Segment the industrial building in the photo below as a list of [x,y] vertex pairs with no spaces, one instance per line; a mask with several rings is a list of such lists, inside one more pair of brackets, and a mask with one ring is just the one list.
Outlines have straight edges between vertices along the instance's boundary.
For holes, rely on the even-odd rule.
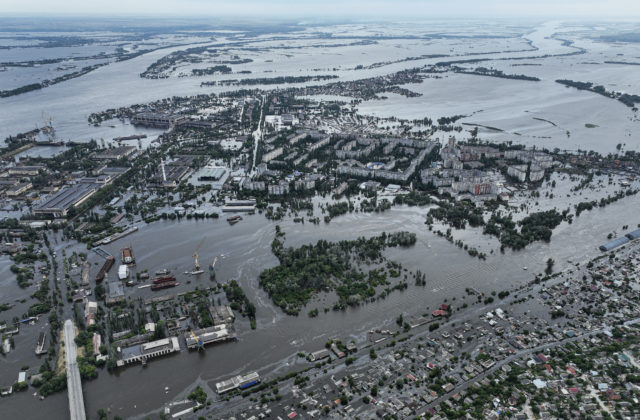
[[224,341],[232,340],[236,338],[236,333],[231,326],[225,324],[212,327],[191,331],[193,332],[186,332],[184,336],[188,349],[193,349],[197,347]]
[[99,160],[115,160],[123,158],[129,157],[135,154],[137,150],[135,146],[122,146],[120,147],[100,150],[94,154],[93,158]]
[[118,367],[124,366],[128,364],[140,362],[145,363],[149,359],[180,351],[179,341],[177,337],[170,337],[125,348],[117,348],[118,359],[116,363]]
[[38,175],[41,170],[44,171],[46,170],[45,166],[41,165],[34,165],[30,166],[17,166],[8,168],[8,175],[25,176],[34,176]]
[[609,251],[620,246],[635,240],[640,239],[640,229],[637,229],[629,233],[624,236],[617,238],[604,244],[599,247],[600,250],[604,252]]
[[28,191],[32,188],[33,184],[29,182],[27,183],[21,183],[9,188],[5,192],[8,197],[16,197],[22,195]]
[[205,167],[200,173],[198,180],[201,181],[218,181],[224,176],[225,172],[225,168],[217,167]]
[[120,281],[108,282],[108,295],[105,299],[105,303],[108,305],[116,304],[125,300],[124,286]]
[[214,306],[210,306],[209,311],[212,317],[214,325],[230,324],[234,322],[235,318],[233,311],[229,305],[218,305]]
[[222,209],[223,212],[255,212],[256,200],[254,199],[249,200],[236,200],[228,201]]
[[216,390],[218,394],[222,394],[230,391],[236,389],[245,389],[257,384],[261,381],[258,372],[254,372],[244,376],[239,375],[228,380],[223,381],[216,383]]
[[329,350],[325,349],[321,349],[310,354],[309,358],[311,362],[317,361],[322,359],[327,358],[330,356]]
[[71,208],[79,206],[95,193],[99,189],[99,185],[94,183],[86,183],[82,182],[67,186],[63,188],[56,193],[49,197],[41,204],[35,207],[33,211],[36,214],[49,214],[58,217],[62,217],[66,216]]
[[186,117],[182,116],[163,113],[148,112],[144,112],[135,115],[131,120],[131,124],[135,125],[149,127],[162,128],[166,129],[171,127],[186,120]]
[[604,252],[609,251],[620,246],[630,242],[629,238],[625,236],[622,236],[606,243],[600,246],[599,249]]

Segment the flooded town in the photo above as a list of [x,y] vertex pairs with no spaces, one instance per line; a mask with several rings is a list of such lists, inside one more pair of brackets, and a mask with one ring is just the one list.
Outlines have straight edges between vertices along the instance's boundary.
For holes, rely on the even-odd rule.
[[639,48],[637,22],[577,24],[555,20],[503,23],[444,21],[377,24],[344,20],[330,23],[254,23],[103,20],[40,22],[0,17],[8,25],[0,40],[0,305],[0,418],[181,419],[636,419],[640,414],[640,220],[635,213],[640,203],[639,81],[634,72]]

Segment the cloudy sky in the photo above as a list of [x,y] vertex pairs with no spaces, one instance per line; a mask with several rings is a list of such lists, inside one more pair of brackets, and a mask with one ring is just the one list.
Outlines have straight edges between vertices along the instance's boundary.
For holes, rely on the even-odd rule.
[[175,17],[187,16],[214,17],[242,16],[253,17],[340,17],[349,18],[444,17],[517,17],[600,18],[629,18],[640,17],[640,0],[111,0],[107,1],[93,0],[0,0],[0,15],[61,14],[114,16],[131,15],[167,15]]

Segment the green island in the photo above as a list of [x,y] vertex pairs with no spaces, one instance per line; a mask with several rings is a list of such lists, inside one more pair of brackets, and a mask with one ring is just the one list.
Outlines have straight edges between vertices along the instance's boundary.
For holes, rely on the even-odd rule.
[[[280,263],[277,267],[264,270],[260,275],[259,280],[261,286],[284,312],[290,315],[297,315],[316,293],[335,291],[339,299],[333,306],[334,310],[343,309],[349,306],[354,306],[375,298],[377,286],[389,286],[377,297],[382,298],[394,288],[405,288],[406,282],[391,287],[391,282],[387,280],[388,276],[394,279],[401,276],[401,265],[388,260],[382,255],[382,251],[388,247],[410,247],[416,243],[416,234],[404,231],[388,234],[384,232],[380,235],[367,239],[363,237],[353,240],[345,240],[337,242],[319,241],[314,245],[304,245],[298,248],[285,248],[281,238],[285,235],[277,229],[276,237],[272,243],[272,251]],[[378,265],[365,273],[361,267]]]

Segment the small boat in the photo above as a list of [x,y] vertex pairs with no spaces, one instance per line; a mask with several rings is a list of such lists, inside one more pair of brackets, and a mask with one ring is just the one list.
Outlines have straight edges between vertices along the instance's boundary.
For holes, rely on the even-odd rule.
[[196,270],[192,271],[188,274],[194,275],[198,275],[204,273],[204,271],[202,270]]
[[522,267],[522,269],[526,271],[527,269],[528,271],[528,267],[526,266]]
[[238,215],[234,216],[228,217],[227,220],[231,226],[235,224],[239,221],[242,220],[242,216]]
[[164,276],[169,274],[170,272],[170,270],[166,269],[159,270],[155,272],[155,275],[158,276]]

